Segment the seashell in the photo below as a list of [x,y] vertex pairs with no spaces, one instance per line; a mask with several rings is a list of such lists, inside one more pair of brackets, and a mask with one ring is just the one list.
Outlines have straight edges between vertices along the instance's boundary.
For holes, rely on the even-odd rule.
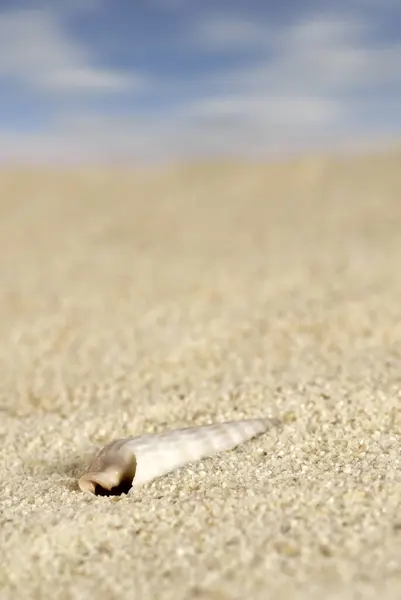
[[225,422],[195,427],[189,427],[158,433],[124,438],[113,441],[98,452],[90,465],[87,473],[81,476],[78,483],[82,491],[98,495],[117,495],[123,493],[131,493],[138,487],[188,464],[234,448],[242,443],[262,434],[272,427],[279,424],[278,419],[262,418]]

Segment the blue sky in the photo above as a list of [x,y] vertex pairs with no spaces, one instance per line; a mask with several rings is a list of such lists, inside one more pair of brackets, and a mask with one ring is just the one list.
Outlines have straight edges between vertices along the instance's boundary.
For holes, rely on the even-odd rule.
[[339,146],[353,142],[401,137],[401,3],[397,0],[287,0],[281,3],[270,0],[70,0],[64,4],[48,0],[0,0],[0,158],[119,160],[159,160],[218,155],[254,157],[303,149]]

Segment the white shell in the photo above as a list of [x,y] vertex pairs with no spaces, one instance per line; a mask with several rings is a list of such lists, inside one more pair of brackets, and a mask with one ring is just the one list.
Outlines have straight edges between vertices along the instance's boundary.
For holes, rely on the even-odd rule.
[[277,419],[262,418],[226,422],[209,425],[172,430],[158,434],[148,434],[136,437],[129,437],[117,440],[104,447],[94,458],[87,473],[79,479],[79,486],[82,491],[97,494],[107,495],[121,493],[130,493],[136,488],[187,464],[233,448],[250,439],[264,433],[273,426],[280,424]]

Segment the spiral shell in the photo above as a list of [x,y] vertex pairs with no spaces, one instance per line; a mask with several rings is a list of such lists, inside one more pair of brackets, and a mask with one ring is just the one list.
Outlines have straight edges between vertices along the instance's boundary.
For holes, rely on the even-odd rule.
[[189,427],[158,433],[118,439],[105,446],[94,458],[87,473],[81,476],[78,483],[82,491],[100,495],[115,495],[121,493],[131,493],[138,487],[188,464],[233,448],[248,440],[264,433],[273,426],[279,424],[278,419],[261,418],[225,422],[195,427]]

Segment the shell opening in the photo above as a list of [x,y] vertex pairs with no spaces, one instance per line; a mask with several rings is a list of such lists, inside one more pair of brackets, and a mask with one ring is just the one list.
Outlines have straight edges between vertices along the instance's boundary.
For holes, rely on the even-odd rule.
[[128,494],[132,486],[136,470],[136,456],[122,448],[105,447],[93,460],[88,472],[80,477],[78,484],[80,488],[83,492],[91,493],[98,496],[118,496],[124,494]]
[[132,480],[128,480],[121,483],[117,486],[113,487],[110,489],[104,488],[100,483],[94,482],[91,490],[88,489],[83,491],[89,491],[97,496],[120,496],[126,494],[128,494],[132,486]]

